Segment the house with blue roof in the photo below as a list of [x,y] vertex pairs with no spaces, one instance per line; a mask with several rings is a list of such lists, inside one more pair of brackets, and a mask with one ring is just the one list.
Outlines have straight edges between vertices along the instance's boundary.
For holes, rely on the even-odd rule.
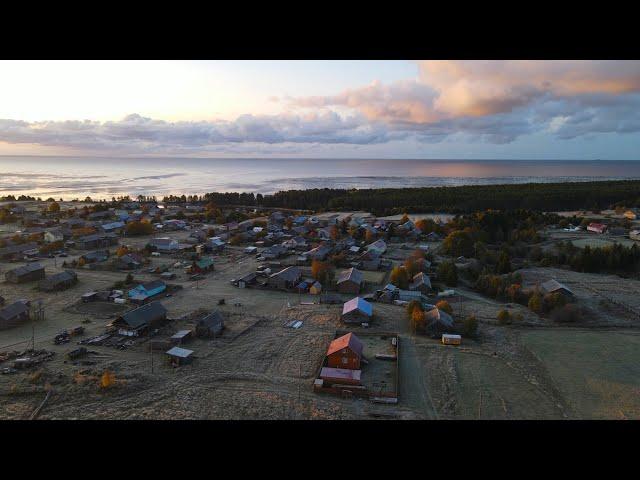
[[371,320],[373,313],[373,305],[360,297],[354,297],[354,298],[344,303],[341,317],[344,323],[367,323]]
[[166,289],[166,285],[163,281],[159,280],[154,281],[140,284],[134,288],[128,291],[128,297],[132,302],[143,303],[148,299],[165,291]]

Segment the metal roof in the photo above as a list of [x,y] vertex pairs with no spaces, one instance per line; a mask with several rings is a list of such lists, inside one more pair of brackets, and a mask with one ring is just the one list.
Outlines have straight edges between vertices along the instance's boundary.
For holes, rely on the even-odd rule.
[[11,272],[16,275],[19,276],[28,274],[35,271],[44,270],[44,267],[38,263],[31,263],[26,265],[25,265],[14,269],[7,272],[7,273]]
[[0,320],[4,320],[7,321],[12,319],[17,316],[29,311],[29,307],[24,303],[20,301],[18,301],[1,309],[0,310]]
[[137,328],[156,320],[166,315],[167,309],[159,302],[153,302],[135,309],[124,314],[120,318],[129,326],[133,328]]
[[362,356],[363,350],[363,345],[361,341],[351,332],[332,341],[329,347],[326,355],[328,356],[332,354],[345,348],[350,348],[358,357]]
[[176,346],[167,351],[166,354],[177,357],[183,358],[187,358],[192,355],[194,351],[186,349],[179,347]]
[[355,310],[358,310],[364,313],[368,316],[372,316],[372,312],[373,308],[372,304],[359,297],[356,297],[344,303],[343,308],[343,315]]
[[541,284],[541,287],[545,292],[550,293],[554,292],[558,290],[563,289],[567,291],[572,294],[574,293],[568,288],[568,287],[563,284],[562,284],[554,279],[551,279]]
[[361,284],[363,280],[363,273],[357,270],[353,267],[347,270],[342,271],[337,281],[337,285],[346,281],[351,281],[357,284]]

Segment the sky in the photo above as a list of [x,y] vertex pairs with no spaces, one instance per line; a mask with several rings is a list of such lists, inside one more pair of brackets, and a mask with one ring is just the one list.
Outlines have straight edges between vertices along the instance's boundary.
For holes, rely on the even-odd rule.
[[259,157],[523,159],[640,159],[640,61],[257,61],[0,61],[0,155]]

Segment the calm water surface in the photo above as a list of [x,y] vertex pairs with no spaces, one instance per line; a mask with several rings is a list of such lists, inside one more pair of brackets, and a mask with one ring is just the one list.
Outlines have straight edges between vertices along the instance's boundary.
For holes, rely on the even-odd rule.
[[43,197],[51,196],[69,199],[76,197],[108,198],[121,195],[201,194],[212,191],[247,191],[264,194],[287,189],[324,188],[371,188],[570,181],[583,181],[613,179],[640,179],[640,161],[521,161],[487,160],[480,161],[448,160],[312,159],[184,159],[153,158],[127,159],[61,157],[0,157],[0,195],[30,194]]

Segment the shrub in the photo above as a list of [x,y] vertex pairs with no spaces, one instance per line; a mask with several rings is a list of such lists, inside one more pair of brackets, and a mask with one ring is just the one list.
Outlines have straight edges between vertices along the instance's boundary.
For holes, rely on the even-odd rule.
[[402,266],[397,266],[393,268],[390,276],[390,280],[393,285],[395,285],[401,289],[407,289],[409,284],[409,275],[406,269]]
[[465,318],[463,325],[463,335],[470,337],[473,337],[477,335],[478,323],[476,316],[472,314]]
[[543,309],[543,300],[541,295],[537,292],[535,292],[530,298],[528,302],[528,308],[532,311],[538,314],[541,314]]
[[150,235],[153,231],[153,227],[151,223],[143,221],[137,222],[139,221],[134,221],[127,224],[125,230],[127,235],[135,236],[138,235]]
[[453,261],[442,262],[438,267],[437,270],[438,279],[444,283],[448,286],[457,286],[457,278],[458,280],[457,272],[457,268]]
[[502,325],[506,325],[511,324],[512,321],[510,312],[506,310],[503,309],[498,312],[497,316],[498,324]]
[[436,307],[440,310],[441,310],[451,315],[453,315],[453,309],[449,303],[445,300],[441,300],[436,303]]

